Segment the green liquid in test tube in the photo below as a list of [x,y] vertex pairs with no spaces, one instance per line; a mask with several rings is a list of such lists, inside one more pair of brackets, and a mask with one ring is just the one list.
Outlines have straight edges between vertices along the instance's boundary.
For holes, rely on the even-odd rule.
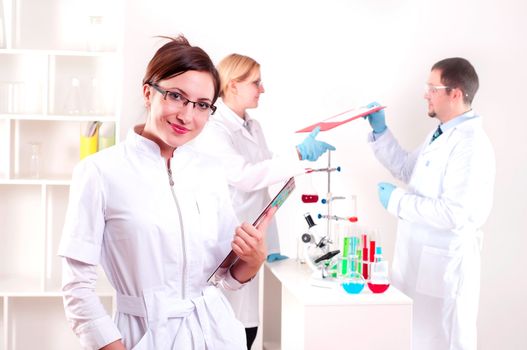
[[362,251],[359,249],[357,249],[357,253],[358,261],[357,272],[362,275]]
[[342,276],[348,276],[349,272],[349,268],[348,264],[349,258],[351,239],[351,237],[344,237],[343,243],[342,258],[341,267],[341,271],[340,271]]

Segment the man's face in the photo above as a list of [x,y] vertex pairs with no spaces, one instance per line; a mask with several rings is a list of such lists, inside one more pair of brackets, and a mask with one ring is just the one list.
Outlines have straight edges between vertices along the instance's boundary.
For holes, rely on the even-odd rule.
[[424,98],[428,101],[428,115],[433,118],[437,118],[441,121],[443,121],[442,119],[447,116],[450,109],[451,102],[451,98],[450,93],[451,89],[443,85],[441,81],[441,70],[431,70],[426,86]]

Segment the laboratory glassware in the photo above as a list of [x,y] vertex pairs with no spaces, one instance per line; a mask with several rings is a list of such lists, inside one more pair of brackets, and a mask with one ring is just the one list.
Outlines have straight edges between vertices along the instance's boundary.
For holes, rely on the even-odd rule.
[[30,178],[35,178],[35,179],[40,177],[40,157],[41,145],[38,143],[30,143],[30,149],[29,170],[29,174]]
[[304,234],[297,236],[297,262],[302,263],[300,264],[305,264],[306,262],[305,256],[306,244],[303,240],[303,236]]
[[314,203],[318,202],[319,197],[313,186],[312,181],[312,175],[307,174],[309,175],[306,175],[308,182],[306,190],[301,196],[301,198],[302,202],[307,203]]
[[382,248],[377,245],[375,255],[375,262],[370,264],[371,268],[371,275],[368,284],[369,289],[374,293],[382,293],[386,291],[390,285],[388,271],[388,261],[384,260],[382,256]]
[[81,113],[82,105],[82,100],[80,86],[80,80],[75,77],[71,79],[69,89],[67,92],[64,109],[67,114],[73,115],[77,115]]
[[344,290],[349,294],[358,294],[363,290],[365,283],[365,281],[362,275],[357,272],[352,272],[349,277],[342,280],[341,285]]
[[89,16],[88,19],[89,21],[87,43],[87,49],[90,51],[102,51],[104,48],[104,39],[105,35],[104,30],[104,16]]

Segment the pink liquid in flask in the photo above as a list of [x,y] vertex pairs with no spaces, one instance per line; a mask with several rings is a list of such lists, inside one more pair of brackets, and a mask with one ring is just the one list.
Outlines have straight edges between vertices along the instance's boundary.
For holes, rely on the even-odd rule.
[[314,203],[318,202],[319,196],[316,194],[303,194],[301,197],[302,202],[307,203]]
[[370,290],[374,293],[383,293],[387,290],[390,285],[391,284],[378,284],[368,283],[368,286]]

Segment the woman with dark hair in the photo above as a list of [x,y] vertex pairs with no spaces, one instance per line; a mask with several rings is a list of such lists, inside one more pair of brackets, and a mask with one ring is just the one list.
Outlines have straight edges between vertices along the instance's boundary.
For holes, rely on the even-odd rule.
[[[224,275],[218,286],[230,290],[238,289],[254,277],[267,255],[263,234],[274,211],[256,228],[246,223],[239,226],[230,201],[227,184],[220,165],[185,144],[199,134],[209,117],[217,109],[214,105],[219,93],[219,76],[208,55],[201,48],[192,46],[181,35],[162,46],[149,63],[143,82],[143,99],[148,112],[146,123],[132,128],[124,142],[82,160],[74,170],[66,219],[59,253],[63,258],[63,288],[66,316],[85,349],[245,349],[244,327],[236,319],[228,302],[216,287],[208,285],[206,279],[231,248],[241,258]],[[116,293],[116,308],[115,325],[102,306],[95,292],[98,263],[102,266]]]

